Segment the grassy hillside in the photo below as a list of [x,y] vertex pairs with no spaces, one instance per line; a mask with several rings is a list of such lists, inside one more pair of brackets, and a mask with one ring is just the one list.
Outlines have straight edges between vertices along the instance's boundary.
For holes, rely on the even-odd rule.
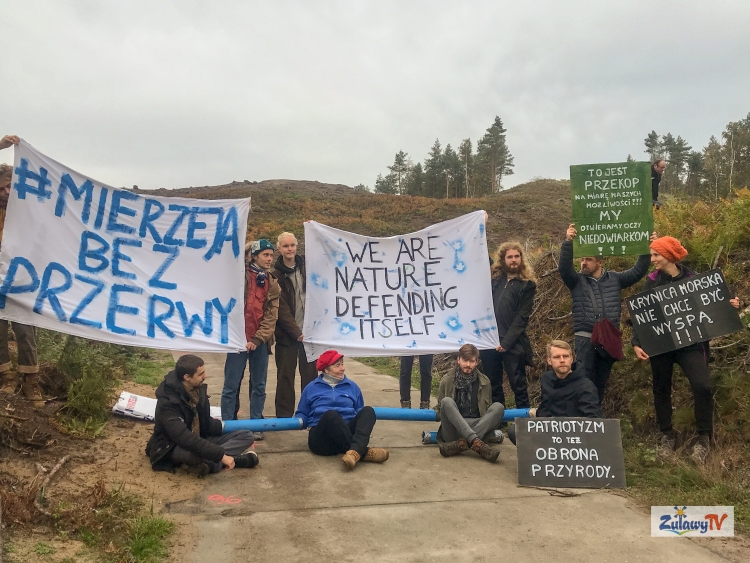
[[568,223],[571,209],[568,181],[540,180],[527,183],[491,196],[475,199],[442,199],[376,194],[352,189],[347,186],[288,180],[269,180],[261,182],[235,182],[226,185],[138,192],[158,195],[207,199],[252,198],[252,210],[248,222],[248,236],[255,239],[266,238],[274,240],[279,233],[285,231],[294,232],[300,238],[302,234],[302,223],[307,220],[315,220],[347,231],[376,236],[390,236],[415,231],[440,221],[447,220],[482,208],[489,213],[488,240],[491,246],[509,238],[541,240],[551,235],[553,241],[561,238]]

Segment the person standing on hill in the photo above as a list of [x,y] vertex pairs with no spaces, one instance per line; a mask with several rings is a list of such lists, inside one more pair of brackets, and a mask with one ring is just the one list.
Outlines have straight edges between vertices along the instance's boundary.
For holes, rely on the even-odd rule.
[[[581,271],[576,273],[573,264],[573,238],[578,235],[574,224],[570,224],[566,234],[566,240],[561,244],[559,271],[562,280],[570,290],[572,297],[573,328],[575,336],[575,356],[581,364],[585,374],[596,386],[600,406],[602,402],[607,382],[613,365],[618,359],[602,347],[592,345],[592,334],[597,323],[610,323],[619,334],[621,311],[621,290],[635,284],[647,274],[650,262],[650,255],[640,255],[634,266],[622,273],[603,269],[603,259],[599,257],[584,257],[580,259]],[[622,345],[620,340],[618,354],[622,359]]]
[[[671,401],[673,366],[678,363],[689,382],[694,396],[694,413],[698,436],[693,446],[691,457],[698,463],[704,462],[708,454],[711,438],[713,434],[713,397],[708,365],[708,342],[694,343],[688,346],[672,351],[650,356],[642,349],[640,341],[635,332],[631,341],[638,360],[650,361],[653,378],[653,391],[656,416],[662,434],[659,446],[659,454],[664,457],[672,453],[676,445],[676,435],[672,426],[672,405]],[[655,267],[655,271],[648,275],[643,291],[678,281],[696,274],[681,262],[689,252],[673,237],[665,236],[652,241],[650,259]],[[735,297],[729,301],[736,308],[740,307],[739,297]]]
[[[10,395],[15,394],[19,383],[19,374],[23,379],[21,386],[21,392],[24,397],[31,402],[34,408],[40,409],[44,407],[44,399],[39,384],[39,367],[37,357],[37,351],[35,327],[17,322],[0,319],[0,392]],[[0,164],[0,245],[2,240],[2,236],[10,194],[13,170],[12,166],[5,164]],[[18,362],[17,371],[13,370],[9,348],[9,328],[11,324],[15,335],[18,353]],[[0,150],[20,143],[19,137],[12,135],[7,135],[0,139]]]
[[[245,275],[245,331],[247,342],[245,351],[227,354],[224,371],[224,383],[221,399],[222,420],[236,420],[240,404],[239,393],[246,365],[250,367],[250,419],[262,419],[266,395],[265,391],[269,357],[278,315],[280,288],[274,276],[269,272],[273,259],[274,247],[266,238],[246,244],[246,254],[250,256]],[[254,434],[256,440],[264,439],[263,433],[259,432]]]
[[480,350],[483,373],[490,379],[492,387],[492,401],[506,405],[503,387],[503,369],[507,375],[511,387],[514,393],[516,408],[526,408],[530,406],[527,388],[526,365],[532,363],[532,351],[526,328],[533,308],[536,286],[533,267],[525,261],[523,246],[516,242],[506,242],[498,247],[497,256],[491,267],[493,304],[500,342],[495,350]]
[[659,200],[659,185],[666,167],[666,161],[663,159],[657,159],[651,166],[652,192],[652,200],[657,209],[662,205]]
[[292,418],[296,404],[294,381],[298,362],[302,390],[317,377],[315,362],[308,362],[303,343],[303,326],[306,290],[306,274],[304,257],[297,254],[297,240],[293,233],[283,232],[278,236],[277,247],[280,253],[272,273],[277,278],[281,290],[275,334],[276,343],[275,358],[277,369],[277,384],[275,402],[277,418]]

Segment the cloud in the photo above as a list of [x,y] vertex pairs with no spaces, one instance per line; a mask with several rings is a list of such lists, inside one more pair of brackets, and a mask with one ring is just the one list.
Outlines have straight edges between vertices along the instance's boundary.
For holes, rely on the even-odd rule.
[[729,122],[747,116],[750,81],[750,4],[732,0],[688,7],[673,1],[605,3],[601,2],[273,2],[31,2],[4,4],[0,9],[0,29],[5,45],[0,67],[3,92],[0,102],[4,133],[16,133],[53,158],[109,184],[147,188],[216,184],[245,179],[289,178],[371,186],[399,149],[422,161],[436,138],[456,146],[465,138],[478,139],[497,114],[503,119],[516,167],[506,186],[537,176],[567,177],[569,164],[624,160],[628,153],[643,159],[643,139],[651,129],[681,135],[697,149]]

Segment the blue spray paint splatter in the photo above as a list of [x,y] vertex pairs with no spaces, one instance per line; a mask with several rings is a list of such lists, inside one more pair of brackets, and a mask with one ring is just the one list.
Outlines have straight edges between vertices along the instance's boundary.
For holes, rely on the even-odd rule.
[[320,275],[316,273],[311,273],[310,278],[313,284],[314,285],[326,290],[328,289],[328,279],[322,279]]
[[348,335],[352,333],[356,332],[356,328],[352,325],[348,323],[345,322],[340,325],[339,332],[343,335]]
[[412,344],[405,347],[409,348],[416,348],[417,346],[416,340],[413,340]]
[[442,332],[438,334],[438,337],[442,339],[444,339],[448,336],[443,332]]
[[459,254],[465,250],[464,243],[462,240],[458,239],[448,243],[454,253],[454,258],[453,269],[457,272],[461,274],[465,272],[467,268],[466,263],[460,259]]
[[462,328],[463,325],[460,322],[457,316],[451,316],[446,320],[446,324],[452,331],[456,331]]

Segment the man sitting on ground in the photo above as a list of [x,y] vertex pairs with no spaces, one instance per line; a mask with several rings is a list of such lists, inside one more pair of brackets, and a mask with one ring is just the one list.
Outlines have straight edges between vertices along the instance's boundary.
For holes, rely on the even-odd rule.
[[442,378],[440,383],[435,410],[437,420],[441,422],[437,438],[441,455],[447,457],[459,454],[471,448],[481,456],[491,462],[496,462],[500,452],[484,442],[491,437],[502,421],[505,409],[501,403],[491,403],[492,391],[490,380],[477,369],[479,358],[479,351],[474,345],[465,344],[459,349],[456,369]]
[[[579,417],[602,418],[596,386],[585,374],[579,363],[573,364],[573,353],[571,347],[567,342],[559,340],[552,340],[547,348],[547,361],[551,369],[542,374],[540,379],[541,389],[541,403],[537,409],[531,409],[532,416],[541,417]],[[508,430],[508,436],[514,445],[516,442],[515,426],[511,425]]]
[[210,473],[217,473],[224,467],[229,470],[235,467],[250,468],[258,466],[258,455],[248,449],[254,442],[253,433],[245,429],[222,434],[222,422],[211,417],[206,384],[204,384],[206,373],[203,360],[195,355],[184,355],[176,361],[175,369],[168,373],[156,391],[157,402],[154,431],[146,447],[146,452],[155,471],[173,471],[176,466],[184,465],[189,473],[202,477]]

